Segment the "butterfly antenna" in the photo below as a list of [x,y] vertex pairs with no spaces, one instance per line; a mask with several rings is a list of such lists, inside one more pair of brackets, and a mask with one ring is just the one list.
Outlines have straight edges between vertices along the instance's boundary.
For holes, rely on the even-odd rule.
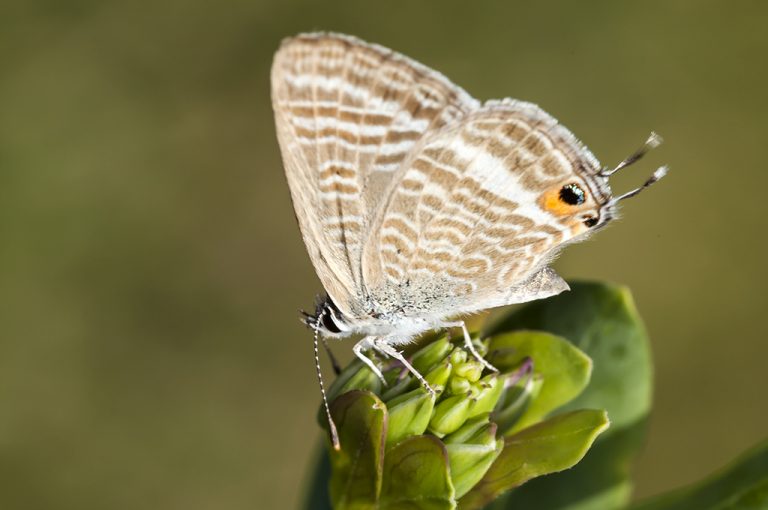
[[603,170],[599,175],[603,177],[609,177],[624,168],[631,165],[639,160],[651,150],[659,146],[663,141],[662,137],[652,131],[645,143],[631,155],[619,163],[615,168],[608,170]]
[[618,202],[634,196],[638,194],[642,191],[650,186],[662,178],[668,173],[668,166],[662,166],[655,171],[648,179],[644,184],[639,187],[620,196],[611,200],[614,204]]
[[331,415],[324,385],[319,357],[319,346],[318,348],[320,332],[317,323],[313,325],[314,335],[313,334],[314,340],[313,344],[314,348],[314,356],[316,369],[324,406],[328,422],[333,446],[334,450],[339,451],[341,448],[336,427]]

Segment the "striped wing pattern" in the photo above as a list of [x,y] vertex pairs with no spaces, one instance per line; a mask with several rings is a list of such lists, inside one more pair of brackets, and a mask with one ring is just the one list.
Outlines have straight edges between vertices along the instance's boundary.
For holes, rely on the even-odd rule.
[[362,271],[362,252],[366,236],[404,161],[424,139],[426,135],[462,118],[479,107],[478,102],[437,72],[383,47],[368,44],[348,36],[329,34],[309,34],[286,40],[276,55],[272,70],[272,94],[278,137],[294,206],[304,240],[320,280],[338,307],[349,317],[362,317],[365,313],[361,299],[366,292]]
[[585,227],[571,215],[557,215],[542,207],[541,197],[569,182],[582,182],[578,174],[599,172],[599,163],[568,131],[535,105],[511,100],[491,101],[449,127],[431,135],[409,159],[385,209],[381,211],[366,245],[364,264],[366,285],[379,291],[373,299],[381,303],[398,303],[403,314],[416,316],[454,314],[473,311],[531,299],[544,280],[554,286],[549,293],[556,293],[568,287],[551,270],[543,269],[563,245],[585,234]]

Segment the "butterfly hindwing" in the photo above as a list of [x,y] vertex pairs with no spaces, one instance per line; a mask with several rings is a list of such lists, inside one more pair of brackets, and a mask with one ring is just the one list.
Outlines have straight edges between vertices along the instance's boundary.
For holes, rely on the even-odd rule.
[[404,314],[436,316],[469,312],[550,295],[566,289],[565,283],[545,266],[562,246],[581,237],[587,229],[574,215],[565,214],[542,199],[568,183],[582,182],[582,176],[599,171],[599,163],[571,134],[550,116],[531,103],[506,100],[490,102],[457,122],[429,136],[408,160],[386,206],[374,222],[364,253],[364,280],[379,301],[404,303]]

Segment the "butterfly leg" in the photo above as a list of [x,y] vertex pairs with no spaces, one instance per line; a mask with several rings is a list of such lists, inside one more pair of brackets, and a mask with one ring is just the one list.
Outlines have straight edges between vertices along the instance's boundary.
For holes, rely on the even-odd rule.
[[336,358],[327,342],[325,337],[321,337],[321,341],[324,348],[332,366],[333,372],[334,370],[335,375],[339,375],[341,372],[341,368]]
[[375,349],[384,354],[399,361],[410,372],[414,375],[417,379],[431,395],[435,396],[435,391],[424,378],[405,358],[400,352],[387,342],[387,338],[379,338],[372,343]]
[[479,354],[475,348],[468,330],[464,321],[453,322],[444,324],[445,327],[460,327],[462,330],[466,347],[475,358],[486,368],[495,372],[499,372],[499,370],[492,365]]
[[373,361],[364,354],[363,350],[370,348],[376,348],[374,337],[366,337],[356,343],[353,349],[354,354],[372,370],[386,387],[386,382],[384,377],[380,370]]

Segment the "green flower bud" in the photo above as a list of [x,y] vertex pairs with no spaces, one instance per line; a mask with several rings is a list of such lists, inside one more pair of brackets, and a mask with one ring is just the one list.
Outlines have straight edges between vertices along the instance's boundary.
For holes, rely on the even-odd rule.
[[425,346],[414,354],[411,361],[412,366],[420,373],[428,373],[433,367],[439,363],[450,353],[453,346],[446,336]]
[[[497,426],[495,423],[486,421],[482,427],[477,428],[472,435],[465,440],[463,443],[477,445],[482,445],[492,447],[496,447],[496,440]],[[487,416],[484,417],[487,421]]]
[[504,392],[504,382],[506,378],[496,373],[492,373],[483,378],[479,383],[480,390],[478,394],[475,398],[475,402],[469,414],[470,418],[493,411]]
[[445,444],[455,444],[471,442],[471,439],[480,431],[482,431],[489,422],[488,420],[489,416],[487,415],[478,416],[469,419],[458,429],[452,433],[446,436],[442,439]]
[[482,478],[503,449],[504,441],[495,437],[497,428],[495,424],[486,422],[479,427],[464,443],[446,443],[451,472],[451,476],[456,492],[456,497],[460,498],[475,486]]
[[353,390],[368,390],[377,395],[381,390],[381,380],[371,370],[360,361],[355,361],[342,371],[329,388],[328,393],[328,400],[331,401],[337,396]]
[[401,379],[403,379],[402,375],[404,372],[402,367],[396,366],[392,366],[388,368],[384,367],[381,368],[383,373],[384,378],[386,382],[385,387],[390,387],[397,384]]
[[[355,361],[346,368],[339,374],[330,387],[327,393],[329,402],[331,402],[338,396],[354,390],[368,390],[374,393],[380,392],[382,384],[380,380],[369,368],[359,361]],[[327,427],[327,418],[322,404],[317,413],[317,420],[323,427]]]
[[429,393],[423,388],[419,388],[397,397],[386,403],[389,417],[386,442],[387,447],[391,446],[410,436],[423,434],[429,424],[435,401],[435,396]]
[[405,393],[410,388],[414,387],[412,379],[408,373],[401,367],[397,367],[385,372],[384,376],[389,385],[382,389],[381,399],[385,401],[390,400]]
[[452,373],[452,364],[447,360],[434,367],[425,377],[426,380],[435,391],[439,393],[442,392]]
[[[547,333],[531,331],[505,331],[485,341],[473,340],[473,345],[480,355],[502,371],[483,374],[484,366],[458,338],[454,344],[447,337],[434,335],[419,350],[409,349],[408,360],[436,393],[427,392],[413,372],[405,368],[404,364],[374,351],[371,358],[381,367],[386,383],[382,383],[362,362],[356,360],[342,372],[328,391],[332,421],[336,426],[341,449],[330,450],[329,496],[335,508],[414,508],[437,503],[440,508],[482,508],[498,495],[534,477],[571,467],[607,424],[604,411],[576,411],[547,418],[553,410],[569,401],[588,382],[590,366],[588,358],[565,340]],[[329,423],[323,412],[321,423]]]
[[453,365],[456,366],[463,363],[467,361],[467,352],[461,348],[457,347],[453,351],[450,356],[450,360]]
[[472,384],[469,380],[463,377],[457,375],[453,375],[450,379],[449,386],[449,392],[453,395],[467,395],[470,391]]
[[462,363],[456,364],[454,368],[454,373],[459,376],[467,379],[471,382],[476,382],[480,379],[484,366],[477,360],[471,359]]
[[474,401],[465,395],[454,395],[443,400],[436,405],[434,411],[432,418],[429,424],[429,430],[438,437],[442,437],[460,428],[464,423]]

